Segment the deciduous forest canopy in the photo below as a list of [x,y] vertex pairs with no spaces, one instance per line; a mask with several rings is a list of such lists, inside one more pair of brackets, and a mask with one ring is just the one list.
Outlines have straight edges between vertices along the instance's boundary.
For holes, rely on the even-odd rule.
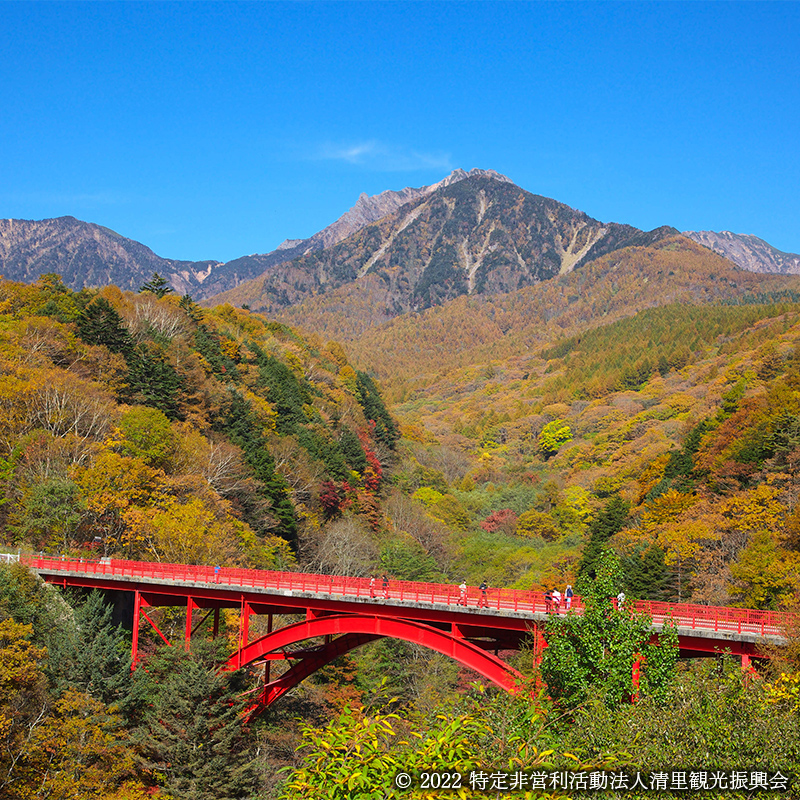
[[[439,340],[437,375],[423,385],[401,357],[394,372],[367,364],[378,332],[342,344],[228,305],[205,309],[153,282],[136,294],[110,287],[72,292],[53,274],[31,284],[0,282],[0,530],[6,550],[314,571],[363,577],[380,571],[396,578],[542,590],[571,583],[602,598],[613,588],[632,597],[774,609],[793,609],[800,584],[800,426],[800,306],[787,294],[706,305],[672,302],[584,325],[575,317],[560,330],[518,326],[493,355],[447,345],[473,311],[463,299],[416,319],[420,331]],[[528,652],[505,655],[533,681],[543,676],[550,695],[535,700],[497,696],[448,659],[387,639],[357,650],[316,674],[258,720],[244,726],[237,699],[258,675],[216,672],[226,637],[188,654],[164,651],[144,633],[147,670],[130,674],[128,638],[99,596],[60,596],[17,566],[0,569],[0,712],[6,745],[0,760],[0,782],[7,797],[28,798],[43,774],[49,796],[139,798],[154,790],[163,798],[337,796],[333,787],[353,780],[350,798],[385,791],[388,764],[498,768],[512,759],[526,768],[569,768],[569,752],[589,766],[649,770],[680,766],[681,756],[666,744],[652,720],[659,715],[681,741],[703,741],[708,764],[796,771],[800,752],[796,693],[800,675],[795,642],[755,679],[745,679],[736,664],[675,663],[667,640],[648,657],[654,671],[631,706],[627,654],[612,671],[583,669],[579,690],[561,679],[580,651],[554,647],[538,674]],[[554,643],[614,635],[600,612],[596,629],[551,629]],[[401,348],[413,321],[379,330]],[[183,624],[168,610],[155,611],[166,630]],[[198,740],[212,741],[213,757],[192,750]],[[645,629],[622,619],[631,643]],[[237,615],[229,614],[222,627],[235,636]],[[454,325],[430,327],[444,313]]]

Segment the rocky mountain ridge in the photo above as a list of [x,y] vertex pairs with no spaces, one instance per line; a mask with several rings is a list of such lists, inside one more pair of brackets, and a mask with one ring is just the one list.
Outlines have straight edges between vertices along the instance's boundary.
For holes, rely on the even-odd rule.
[[137,290],[155,271],[165,277],[176,292],[202,299],[218,294],[285,262],[334,245],[365,226],[395,211],[404,204],[471,176],[484,175],[510,183],[509,179],[493,170],[474,169],[467,172],[458,168],[441,181],[429,186],[385,191],[373,196],[362,193],[355,205],[332,224],[307,239],[287,239],[270,253],[249,255],[227,262],[211,260],[195,262],[162,258],[144,245],[122,236],[111,229],[68,216],[37,221],[13,219],[0,220],[0,273],[9,279],[30,282],[47,272],[59,273],[70,288],[114,284],[124,289]]
[[[70,288],[112,283],[136,291],[155,271],[166,277],[177,292],[207,300],[214,297],[273,312],[311,296],[343,288],[348,282],[368,280],[385,302],[384,318],[437,304],[455,296],[508,291],[565,273],[609,251],[633,244],[647,244],[675,231],[666,227],[647,234],[629,226],[610,223],[606,225],[560,203],[525,192],[495,170],[457,170],[431,186],[385,191],[371,197],[362,192],[354,206],[329,226],[306,239],[287,239],[272,252],[245,256],[225,263],[212,260],[194,262],[162,258],[144,245],[97,224],[66,217],[46,220],[0,220],[0,273],[13,280],[34,281],[41,273],[58,272]],[[800,255],[782,252],[755,236],[727,232],[689,231],[684,235],[720,254],[743,269],[763,273],[800,274]]]
[[364,279],[378,285],[389,317],[441,304],[460,295],[508,292],[565,274],[582,264],[624,247],[649,244],[678,232],[666,226],[649,232],[616,223],[603,223],[552,199],[531,194],[499,175],[472,173],[454,182],[443,182],[437,189],[401,206],[397,211],[364,227],[337,244],[299,258],[215,298],[217,302],[226,301],[273,313],[316,295],[327,293]]
[[177,292],[185,293],[201,283],[221,262],[213,261],[190,262],[161,258],[145,245],[122,236],[106,227],[65,216],[37,221],[13,219],[0,220],[0,274],[11,280],[31,282],[46,273],[59,273],[70,288],[77,289],[86,286],[116,285],[123,289],[136,290],[156,271],[168,278]]
[[786,253],[775,248],[762,239],[752,234],[736,234],[729,231],[716,232],[712,231],[685,231],[684,235],[727,258],[741,268],[752,272],[788,274],[800,274],[800,254]]
[[489,177],[502,182],[513,183],[509,178],[493,170],[483,170],[475,168],[468,172],[457,168],[441,181],[431,185],[418,188],[407,187],[399,191],[388,190],[372,196],[362,193],[354,206],[332,224],[308,239],[309,249],[304,256],[312,249],[324,249],[338,243],[370,223],[375,222],[394,212],[407,203],[430,194],[443,187],[449,186],[470,177]]
[[221,293],[287,262],[333,246],[372,223],[391,214],[407,203],[428,196],[443,187],[452,185],[469,177],[487,176],[502,182],[512,183],[507,177],[493,170],[483,170],[475,168],[468,172],[458,168],[442,180],[434,184],[417,188],[407,187],[398,191],[388,190],[372,196],[362,193],[354,206],[329,226],[306,239],[287,239],[272,252],[241,257],[223,265],[203,287],[203,291],[197,294],[197,298],[208,298]]

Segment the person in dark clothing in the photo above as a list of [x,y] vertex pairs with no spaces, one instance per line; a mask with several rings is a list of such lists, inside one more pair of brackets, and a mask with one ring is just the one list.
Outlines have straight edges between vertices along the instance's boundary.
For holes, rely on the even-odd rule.
[[488,585],[486,580],[484,579],[479,586],[479,589],[481,593],[478,605],[479,608],[484,607],[488,608],[488,599],[487,595]]

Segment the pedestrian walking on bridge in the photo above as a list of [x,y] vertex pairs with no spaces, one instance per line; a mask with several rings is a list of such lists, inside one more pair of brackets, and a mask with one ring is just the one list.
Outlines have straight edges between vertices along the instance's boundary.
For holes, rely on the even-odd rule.
[[463,580],[459,587],[460,593],[459,598],[457,604],[467,606],[467,584]]
[[488,585],[485,578],[481,583],[479,587],[481,593],[478,605],[478,609],[483,607],[488,608],[488,599],[487,595]]

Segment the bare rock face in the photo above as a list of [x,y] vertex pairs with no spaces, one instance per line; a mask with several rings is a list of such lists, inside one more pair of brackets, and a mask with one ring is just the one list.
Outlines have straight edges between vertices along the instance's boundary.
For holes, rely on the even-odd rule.
[[492,169],[472,169],[468,172],[457,168],[441,181],[430,186],[423,186],[418,189],[407,187],[397,192],[389,190],[369,197],[366,193],[362,192],[355,205],[332,224],[309,239],[313,244],[322,243],[322,248],[314,247],[315,250],[329,247],[342,241],[352,234],[373,222],[377,222],[413,200],[432,194],[437,190],[468,178],[484,177],[511,184],[509,179]]
[[468,172],[458,168],[445,178],[435,184],[418,188],[405,188],[399,191],[388,190],[372,197],[362,193],[354,206],[335,222],[309,239],[309,251],[326,248],[338,243],[362,228],[391,214],[407,203],[431,194],[437,190],[471,177],[489,177],[501,182],[512,183],[510,179],[493,170],[483,170],[475,168]]
[[334,245],[367,225],[380,219],[394,212],[403,205],[429,193],[430,187],[424,187],[417,189],[408,187],[398,191],[388,190],[372,197],[363,192],[354,206],[336,221],[309,239],[307,253]]
[[800,255],[782,252],[773,247],[763,240],[751,234],[737,234],[727,231],[718,232],[708,231],[686,231],[683,235],[726,257],[740,268],[753,272],[763,273],[800,274]]

